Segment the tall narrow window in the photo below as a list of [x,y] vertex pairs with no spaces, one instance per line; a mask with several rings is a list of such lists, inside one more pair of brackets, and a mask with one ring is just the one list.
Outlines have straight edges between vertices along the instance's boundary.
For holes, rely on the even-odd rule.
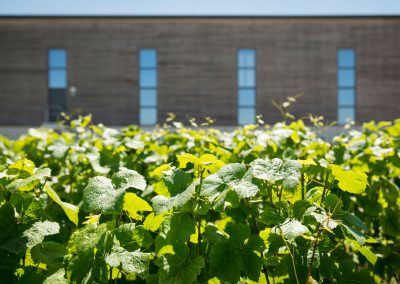
[[139,114],[140,125],[152,125],[156,124],[157,120],[157,51],[154,49],[141,49],[139,55],[139,108],[140,106]]
[[254,49],[240,49],[238,52],[238,68],[237,72],[238,86],[238,124],[241,125],[251,124],[255,123],[256,111],[256,53]]
[[337,110],[337,119],[339,124],[345,124],[349,120],[355,121],[356,92],[356,58],[354,49],[347,48],[345,49],[339,49],[337,54],[338,74],[338,80],[337,82],[338,86],[337,101],[338,105]]
[[52,122],[57,120],[61,112],[66,111],[66,104],[67,82],[67,53],[65,49],[50,49],[48,52],[48,87],[49,91],[48,112],[48,120]]

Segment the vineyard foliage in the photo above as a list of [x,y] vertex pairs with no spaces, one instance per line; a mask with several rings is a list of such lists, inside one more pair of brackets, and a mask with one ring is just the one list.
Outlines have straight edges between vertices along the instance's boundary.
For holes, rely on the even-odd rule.
[[178,123],[151,131],[145,131],[133,125],[119,131],[92,123],[89,115],[65,123],[62,131],[47,129],[32,129],[15,141],[0,137],[0,283],[11,283],[271,283],[399,283],[400,273],[400,121],[363,124],[362,130],[350,130],[328,142],[321,139],[300,120],[272,125],[250,125],[228,133],[214,129],[186,128]]

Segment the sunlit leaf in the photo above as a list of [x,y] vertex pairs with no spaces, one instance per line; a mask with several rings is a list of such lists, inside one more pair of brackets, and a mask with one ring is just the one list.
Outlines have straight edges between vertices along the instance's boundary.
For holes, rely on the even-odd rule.
[[349,170],[348,171],[344,170],[339,166],[335,165],[331,165],[332,173],[332,174],[338,182],[339,188],[345,191],[356,194],[359,194],[364,192],[366,187],[368,184],[367,177],[364,173],[359,171]]
[[73,222],[77,227],[78,225],[79,219],[78,214],[79,216],[79,207],[76,206],[72,204],[65,202],[62,201],[58,195],[50,186],[46,185],[45,189],[47,193],[53,201],[60,205],[70,221]]

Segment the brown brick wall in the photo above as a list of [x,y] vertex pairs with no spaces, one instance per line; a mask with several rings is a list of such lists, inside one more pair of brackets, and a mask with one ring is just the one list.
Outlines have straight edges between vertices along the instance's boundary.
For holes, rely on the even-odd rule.
[[47,80],[47,49],[55,47],[66,48],[68,53],[68,86],[77,86],[78,97],[68,97],[68,109],[73,112],[79,109],[84,113],[92,113],[95,120],[110,125],[124,125],[138,122],[138,49],[143,48],[156,48],[158,52],[158,105],[159,121],[165,119],[167,112],[175,112],[183,121],[188,116],[202,117],[209,116],[216,118],[219,125],[235,125],[237,120],[237,50],[241,48],[254,48],[257,52],[257,113],[262,114],[267,122],[274,122],[281,118],[278,111],[271,105],[271,100],[279,101],[290,95],[304,94],[291,110],[299,118],[311,113],[322,115],[331,121],[336,119],[337,49],[343,47],[355,48],[357,57],[357,112],[356,117],[359,122],[372,120],[390,120],[400,116],[400,17],[330,18],[234,18],[204,18],[188,17],[122,18],[88,17],[44,18],[2,17],[0,21],[0,125],[39,125],[45,121],[48,97]]

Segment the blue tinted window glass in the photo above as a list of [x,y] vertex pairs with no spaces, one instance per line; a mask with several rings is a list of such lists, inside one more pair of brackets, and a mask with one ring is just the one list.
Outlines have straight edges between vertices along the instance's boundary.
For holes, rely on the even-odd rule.
[[141,70],[140,73],[140,87],[157,87],[157,71],[155,70]]
[[355,111],[354,107],[339,107],[338,110],[338,123],[340,124],[344,124],[348,121],[354,121],[355,119]]
[[339,89],[338,92],[338,105],[341,106],[354,106],[355,104],[355,90],[353,89]]
[[154,49],[141,49],[139,52],[139,104],[140,108],[139,119],[141,125],[152,125],[156,124],[157,120],[157,51]]
[[355,85],[355,71],[353,70],[339,70],[338,73],[338,86],[341,87],[354,87]]
[[338,52],[338,66],[339,68],[344,67],[355,67],[355,53],[354,49],[340,49]]
[[238,112],[238,122],[240,125],[253,124],[255,123],[255,116],[256,116],[254,108],[245,108],[239,107]]
[[239,68],[245,67],[250,68],[254,68],[256,64],[255,59],[255,50],[247,49],[243,49],[239,50]]
[[152,125],[156,124],[157,120],[157,109],[155,108],[140,108],[140,124],[143,125]]
[[157,90],[155,89],[141,89],[140,92],[140,106],[151,106],[155,107],[157,104]]
[[355,119],[356,89],[355,91],[356,83],[356,72],[355,68],[356,62],[356,55],[354,49],[348,48],[350,49],[339,49],[337,54],[338,74],[338,89],[337,98],[338,108],[337,119],[339,124],[343,124],[349,121],[354,121]]
[[67,79],[66,70],[59,70],[55,69],[57,70],[49,70],[49,88],[66,88],[67,84]]
[[49,62],[49,67],[52,68],[66,68],[67,62],[66,55],[66,51],[61,49],[51,49],[48,54]]
[[154,50],[150,49],[140,50],[140,67],[147,68],[156,68],[157,66],[157,52]]
[[255,89],[239,89],[239,106],[255,106]]
[[239,87],[255,87],[255,81],[256,83],[255,76],[255,70],[250,70],[244,69],[240,70],[239,68],[238,75],[238,81]]

